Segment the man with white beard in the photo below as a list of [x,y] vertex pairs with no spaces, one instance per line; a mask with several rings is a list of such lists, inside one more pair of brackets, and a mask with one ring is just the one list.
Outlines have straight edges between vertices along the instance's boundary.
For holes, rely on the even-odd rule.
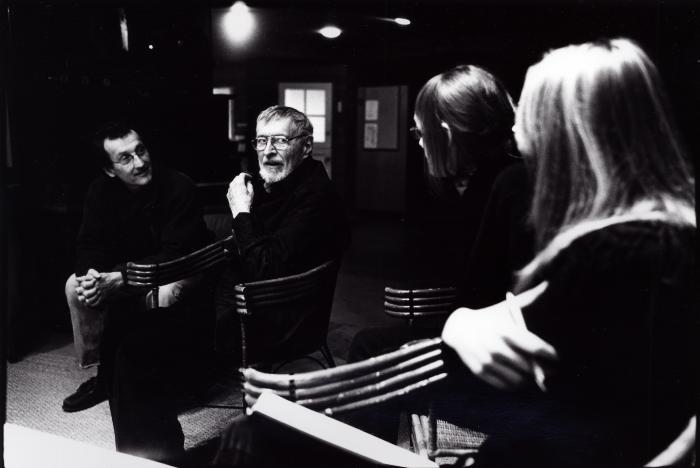
[[238,174],[229,185],[227,197],[233,220],[232,228],[239,256],[233,261],[237,276],[246,281],[252,281],[289,275],[302,272],[340,255],[349,240],[349,228],[345,209],[322,164],[311,157],[313,145],[313,127],[306,115],[290,107],[276,105],[265,109],[257,118],[256,137],[251,141],[258,155],[259,175],[255,177],[245,172]]

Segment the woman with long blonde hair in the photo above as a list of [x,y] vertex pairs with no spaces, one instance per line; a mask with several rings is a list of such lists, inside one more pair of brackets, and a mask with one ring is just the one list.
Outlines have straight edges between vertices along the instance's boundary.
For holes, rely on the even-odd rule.
[[[494,463],[510,462],[515,452],[521,461],[542,464],[644,464],[681,432],[694,412],[695,393],[692,383],[695,321],[693,289],[695,250],[694,176],[679,140],[657,69],[639,46],[625,38],[570,46],[554,50],[528,70],[516,115],[515,134],[518,147],[535,174],[530,219],[539,253],[519,274],[514,296],[509,293],[505,301],[484,309],[457,309],[446,322],[442,336],[474,374],[495,387],[506,390],[519,389],[530,398],[530,421],[511,434],[492,437],[484,447],[484,457]],[[505,440],[503,447],[516,442],[521,451],[500,450],[499,440]]]

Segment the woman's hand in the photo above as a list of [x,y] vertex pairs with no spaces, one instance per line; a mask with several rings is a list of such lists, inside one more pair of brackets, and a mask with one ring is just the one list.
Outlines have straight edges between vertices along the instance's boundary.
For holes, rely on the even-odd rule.
[[459,308],[452,313],[445,324],[442,334],[443,341],[455,350],[461,359],[475,375],[490,384],[501,389],[513,389],[528,381],[535,380],[544,390],[544,381],[541,363],[557,359],[556,351],[552,346],[526,329],[519,309],[533,302],[548,287],[546,282],[513,297],[511,302],[519,310],[509,310],[509,304],[505,301],[483,309]]

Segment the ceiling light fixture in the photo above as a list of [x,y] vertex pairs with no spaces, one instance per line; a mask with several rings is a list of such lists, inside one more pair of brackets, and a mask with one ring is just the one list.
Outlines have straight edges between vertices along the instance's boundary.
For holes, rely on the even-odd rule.
[[333,39],[339,37],[343,31],[337,27],[333,26],[325,26],[318,31],[320,34],[329,39]]
[[242,43],[248,40],[252,34],[255,26],[255,20],[248,6],[242,1],[236,1],[224,17],[224,28],[227,35],[232,42],[237,43]]
[[402,26],[407,26],[411,24],[411,22],[409,19],[401,17],[398,17],[394,19],[394,21],[395,23]]

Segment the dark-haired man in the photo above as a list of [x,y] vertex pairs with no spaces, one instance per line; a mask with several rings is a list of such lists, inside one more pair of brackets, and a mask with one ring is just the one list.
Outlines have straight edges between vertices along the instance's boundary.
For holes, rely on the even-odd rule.
[[[90,186],[85,197],[83,217],[77,240],[75,273],[67,280],[65,289],[73,327],[76,350],[82,367],[99,365],[97,375],[81,385],[76,392],[63,401],[63,410],[67,412],[81,411],[106,400],[114,379],[115,357],[120,346],[131,330],[137,329],[156,319],[154,314],[146,314],[145,292],[126,286],[122,272],[127,262],[153,263],[178,257],[203,246],[210,238],[195,198],[195,186],[187,176],[165,167],[153,165],[149,151],[138,133],[126,123],[112,122],[97,130],[94,140],[95,152],[103,172]],[[160,307],[172,306],[186,289],[195,290],[192,279],[160,287],[157,300]]]

